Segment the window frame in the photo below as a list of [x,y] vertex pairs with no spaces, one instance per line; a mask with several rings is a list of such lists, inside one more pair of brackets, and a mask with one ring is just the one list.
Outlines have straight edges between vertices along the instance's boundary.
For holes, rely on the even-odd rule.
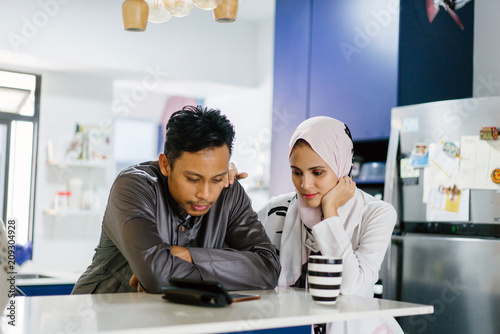
[[9,178],[12,171],[10,170],[11,150],[12,141],[11,140],[13,122],[20,121],[29,122],[33,124],[32,154],[31,161],[30,200],[29,206],[28,233],[27,240],[33,244],[35,209],[36,187],[37,164],[38,158],[39,126],[40,105],[41,91],[41,75],[32,73],[0,69],[0,71],[5,72],[16,73],[26,75],[33,75],[35,78],[34,103],[34,111],[32,116],[23,115],[7,112],[0,111],[0,123],[7,125],[5,169],[3,209],[2,216],[4,223],[11,217],[7,217],[7,213],[9,186]]

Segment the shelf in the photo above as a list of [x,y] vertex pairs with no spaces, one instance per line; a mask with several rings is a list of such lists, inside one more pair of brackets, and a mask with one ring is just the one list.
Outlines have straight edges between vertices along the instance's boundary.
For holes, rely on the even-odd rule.
[[382,185],[385,183],[385,179],[369,179],[365,180],[357,179],[353,179],[354,182],[358,185],[364,185],[377,184]]
[[49,210],[44,210],[44,214],[55,217],[58,216],[82,216],[80,217],[89,216],[97,216],[102,214],[102,212],[97,210],[81,210],[69,209],[61,210],[47,209]]

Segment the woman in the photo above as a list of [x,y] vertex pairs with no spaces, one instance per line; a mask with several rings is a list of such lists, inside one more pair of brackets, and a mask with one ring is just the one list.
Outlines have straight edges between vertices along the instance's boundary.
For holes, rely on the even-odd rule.
[[[266,229],[268,235],[279,251],[282,269],[278,284],[284,286],[305,287],[307,259],[311,253],[320,253],[325,256],[342,257],[344,265],[341,294],[373,297],[373,287],[378,279],[378,274],[396,222],[396,212],[391,205],[375,198],[359,189],[349,176],[352,167],[353,155],[353,144],[348,127],[343,123],[333,118],[321,116],[308,119],[300,124],[293,134],[289,144],[289,158],[293,184],[297,191],[272,198],[258,214]],[[399,327],[393,318],[369,321],[355,321],[330,324],[335,327],[335,332],[347,330],[352,333],[370,333],[395,327]]]

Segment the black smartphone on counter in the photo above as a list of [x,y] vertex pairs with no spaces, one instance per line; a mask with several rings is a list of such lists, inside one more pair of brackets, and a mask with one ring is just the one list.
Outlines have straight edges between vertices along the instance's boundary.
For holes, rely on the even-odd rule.
[[190,305],[217,307],[227,306],[234,302],[250,300],[260,299],[260,295],[252,294],[243,294],[239,293],[229,294],[220,282],[176,278],[172,278],[168,280],[172,287],[167,287],[163,289],[163,298],[172,302]]

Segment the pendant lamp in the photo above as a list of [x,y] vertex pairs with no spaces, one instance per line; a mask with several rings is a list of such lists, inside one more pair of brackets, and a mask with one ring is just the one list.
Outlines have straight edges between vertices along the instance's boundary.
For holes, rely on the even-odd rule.
[[140,32],[145,30],[147,25],[148,18],[149,12],[149,7],[147,3],[143,0],[125,0],[122,5],[122,14],[124,26],[125,30],[130,31],[135,31]]
[[219,5],[214,9],[213,8],[214,17],[217,22],[224,23],[228,23],[233,22],[236,20],[238,8],[238,0],[223,0],[221,4]]

